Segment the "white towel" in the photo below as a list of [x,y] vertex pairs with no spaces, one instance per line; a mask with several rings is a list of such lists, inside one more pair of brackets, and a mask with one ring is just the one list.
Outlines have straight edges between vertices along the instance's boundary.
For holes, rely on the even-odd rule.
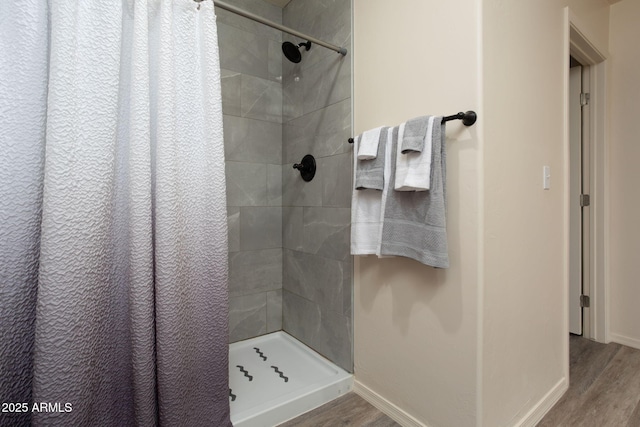
[[358,153],[357,158],[360,160],[366,160],[375,159],[377,156],[380,137],[380,134],[383,127],[379,127],[364,132],[360,138],[360,142],[357,153]]
[[404,133],[405,123],[401,124],[399,131],[396,158],[395,182],[394,189],[398,191],[424,191],[429,190],[430,186],[432,147],[432,137],[434,120],[442,120],[438,117],[430,116],[424,146],[422,152],[410,152],[402,155],[401,150]]
[[[351,223],[351,255],[366,255],[379,253],[380,243],[382,210],[381,206],[383,191],[372,189],[356,189],[354,185],[352,192]],[[356,175],[358,171],[359,160],[354,155],[354,184],[356,181]],[[354,142],[355,145],[354,150],[358,151],[362,138],[358,137]]]

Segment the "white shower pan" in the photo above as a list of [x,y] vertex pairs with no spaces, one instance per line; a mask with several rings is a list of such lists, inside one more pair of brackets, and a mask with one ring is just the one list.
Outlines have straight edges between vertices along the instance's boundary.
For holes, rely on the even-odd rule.
[[230,345],[229,366],[231,421],[235,427],[272,427],[302,414],[326,403],[351,390],[352,386],[352,375],[335,365],[289,335],[283,332],[277,332],[235,343]]

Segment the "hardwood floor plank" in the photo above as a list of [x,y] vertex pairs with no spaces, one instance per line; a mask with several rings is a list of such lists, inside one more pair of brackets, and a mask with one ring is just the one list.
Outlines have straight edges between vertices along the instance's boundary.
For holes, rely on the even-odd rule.
[[575,417],[574,413],[583,405],[582,397],[592,384],[596,381],[619,350],[621,346],[617,344],[602,344],[577,336],[570,336],[570,386],[565,394],[537,426],[540,427],[555,427],[563,425]]
[[584,402],[572,420],[572,425],[581,426],[591,425],[598,426],[621,426],[626,425],[634,411],[640,399],[640,351],[628,347],[622,346],[604,371],[585,394]]
[[333,427],[346,426],[369,427],[401,427],[390,418],[356,394],[351,392],[314,410],[302,415],[279,426],[280,427]]
[[621,345],[616,343],[604,344],[595,342],[581,337],[570,336],[570,384],[579,394],[583,394],[597,379],[602,373],[614,357],[621,347]]
[[622,426],[633,427],[640,427],[640,350],[613,343],[601,344],[579,337],[572,336],[570,342],[570,388],[538,425],[538,427],[618,427]]
[[626,427],[635,427],[640,426],[640,402],[639,402],[631,416],[628,423],[627,423]]

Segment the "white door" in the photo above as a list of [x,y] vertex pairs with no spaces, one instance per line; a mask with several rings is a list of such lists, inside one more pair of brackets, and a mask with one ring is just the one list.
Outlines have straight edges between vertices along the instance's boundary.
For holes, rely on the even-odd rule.
[[[569,319],[569,331],[573,334],[590,336],[589,305],[583,302],[583,296],[587,301],[590,294],[590,263],[591,257],[590,220],[590,210],[588,200],[590,189],[590,171],[591,165],[589,142],[589,108],[588,89],[590,85],[590,67],[573,66],[570,70],[569,118],[570,148],[570,186],[569,190],[570,198],[569,214],[570,218],[570,250]],[[581,196],[585,197],[583,206]]]
[[570,187],[569,191],[570,203],[569,209],[570,221],[570,240],[569,267],[570,271],[569,280],[569,331],[573,334],[582,335],[583,323],[582,309],[580,299],[582,292],[582,224],[580,200],[582,189],[582,157],[581,153],[582,137],[582,124],[580,95],[582,91],[582,66],[570,67],[569,119],[570,155],[569,161],[570,167]]

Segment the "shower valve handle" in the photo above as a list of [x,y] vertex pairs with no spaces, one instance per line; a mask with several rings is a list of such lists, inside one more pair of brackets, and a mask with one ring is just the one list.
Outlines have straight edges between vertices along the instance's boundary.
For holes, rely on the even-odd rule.
[[293,168],[299,170],[302,178],[305,181],[311,181],[315,175],[316,169],[316,164],[315,159],[311,154],[305,155],[300,163],[293,164]]

